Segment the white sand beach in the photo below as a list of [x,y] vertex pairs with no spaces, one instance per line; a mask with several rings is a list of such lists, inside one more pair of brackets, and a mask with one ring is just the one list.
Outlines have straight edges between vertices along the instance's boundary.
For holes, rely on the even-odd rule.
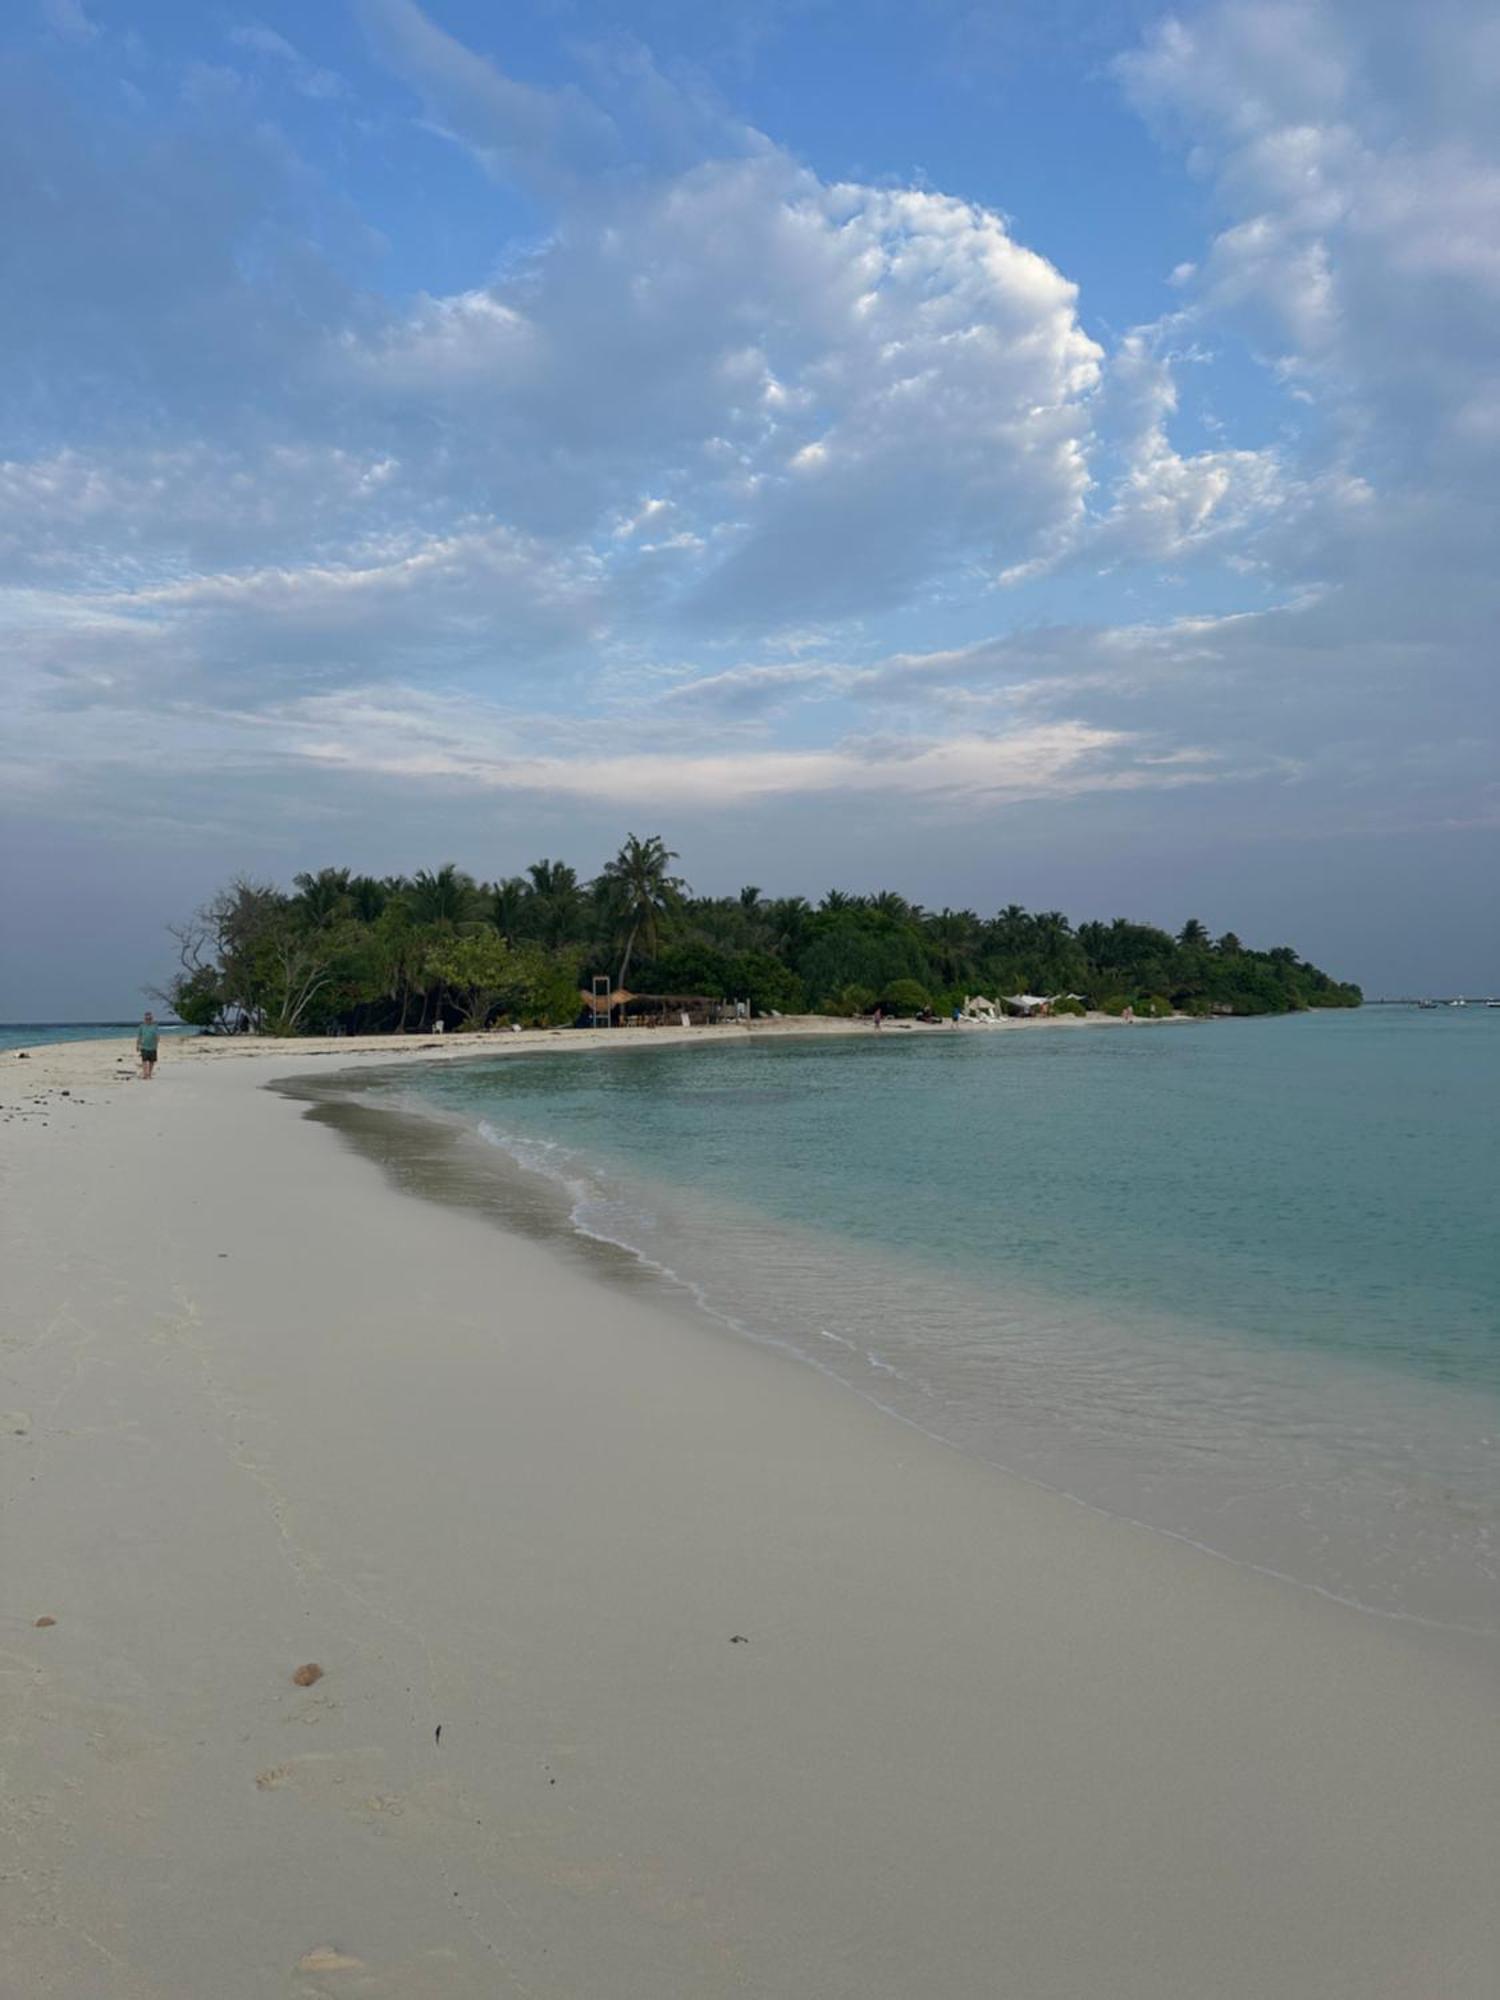
[[720,1330],[652,1280],[614,1281],[584,1258],[406,1193],[266,1082],[391,1057],[390,1048],[167,1042],[154,1083],[130,1081],[129,1044],[73,1044],[0,1059],[2,1255],[0,1993],[22,2000],[234,2000],[343,1995],[368,2000],[710,2000],[737,1993],[800,2000],[1490,2000],[1500,1980],[1500,1749],[1492,1655],[1477,1641],[1365,1614],[1099,1514],[944,1448],[792,1361]]

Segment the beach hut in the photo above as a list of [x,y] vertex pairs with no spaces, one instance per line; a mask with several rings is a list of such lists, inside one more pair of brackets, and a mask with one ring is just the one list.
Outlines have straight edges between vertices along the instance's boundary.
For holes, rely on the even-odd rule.
[[603,1025],[605,1020],[610,1025],[621,1025],[625,1018],[625,1009],[634,996],[625,988],[614,988],[606,991],[602,982],[598,990],[580,988],[580,1012],[575,1022],[577,1026]]
[[628,997],[624,1006],[624,1019],[628,1025],[652,1026],[665,1025],[702,1025],[720,1020],[731,1003],[710,996],[671,994],[636,994]]
[[1030,1018],[1050,1015],[1054,1001],[1048,997],[1029,994],[1006,996],[1002,1003],[1007,1011],[1022,1018]]

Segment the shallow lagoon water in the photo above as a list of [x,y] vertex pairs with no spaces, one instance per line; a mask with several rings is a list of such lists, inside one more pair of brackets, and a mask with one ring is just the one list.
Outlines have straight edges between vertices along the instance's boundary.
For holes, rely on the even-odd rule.
[[949,1031],[693,1048],[651,1047],[457,1064],[400,1081],[561,1192],[574,1230],[625,1247],[746,1335],[775,1342],[936,1436],[1103,1507],[1385,1613],[1495,1630],[1500,1437],[1500,1261],[1494,1243],[1500,1014],[1358,1014],[1121,1030]]

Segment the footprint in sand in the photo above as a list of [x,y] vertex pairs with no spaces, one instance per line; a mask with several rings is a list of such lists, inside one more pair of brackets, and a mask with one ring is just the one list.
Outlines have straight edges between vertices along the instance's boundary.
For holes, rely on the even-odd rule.
[[381,1796],[377,1791],[380,1779],[387,1774],[384,1750],[374,1747],[342,1752],[313,1752],[287,1758],[258,1772],[254,1780],[257,1790],[268,1791],[290,1788],[308,1800],[337,1806],[344,1811],[364,1811],[371,1796]]

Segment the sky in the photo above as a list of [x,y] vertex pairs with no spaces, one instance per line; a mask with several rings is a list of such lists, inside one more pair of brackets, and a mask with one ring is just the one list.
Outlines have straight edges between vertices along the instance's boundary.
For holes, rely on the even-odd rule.
[[0,1019],[123,1017],[172,963],[165,929],[236,873],[277,881],[336,863],[383,875],[451,861],[491,879],[551,855],[592,874],[628,831],[663,834],[698,893],[895,889],[928,906],[1058,908],[1283,941],[1372,993],[1500,990],[1495,652],[1500,599],[1500,15],[1480,0],[1211,0],[1169,11],[1143,0],[633,0],[263,0],[11,0],[0,53]]

